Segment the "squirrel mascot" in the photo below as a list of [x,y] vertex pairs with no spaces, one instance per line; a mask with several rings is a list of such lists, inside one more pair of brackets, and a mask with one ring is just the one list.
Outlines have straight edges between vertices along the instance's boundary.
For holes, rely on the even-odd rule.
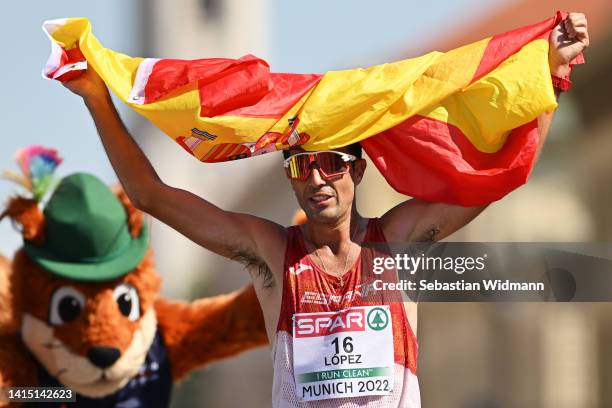
[[[205,364],[267,343],[263,317],[252,285],[230,294],[188,302],[170,301],[159,297],[161,278],[154,266],[147,225],[143,221],[143,214],[135,208],[121,191],[114,193],[96,177],[83,173],[74,174],[61,180],[42,210],[39,202],[49,184],[49,174],[60,161],[55,151],[37,146],[29,162],[21,166],[27,176],[20,181],[32,192],[34,198],[16,197],[11,199],[1,217],[9,217],[20,230],[24,241],[11,263],[0,258],[0,388],[26,386],[51,387],[68,387],[76,393],[76,403],[46,403],[38,406],[53,407],[71,406],[80,407],[168,407],[170,400],[172,383],[182,378],[192,370]],[[47,166],[44,177],[36,177],[36,160]]]

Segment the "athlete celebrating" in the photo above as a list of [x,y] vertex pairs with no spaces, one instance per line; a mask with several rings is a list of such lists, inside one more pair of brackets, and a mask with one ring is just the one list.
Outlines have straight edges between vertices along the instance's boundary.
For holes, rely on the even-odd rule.
[[[357,213],[355,202],[355,189],[362,179],[366,166],[359,144],[331,151],[307,152],[295,148],[285,153],[284,167],[300,206],[308,216],[305,225],[286,228],[273,222],[250,215],[225,211],[189,192],[169,186],[162,182],[119,118],[106,87],[94,70],[90,69],[83,75],[65,83],[66,87],[84,99],[112,164],[128,195],[136,206],[172,227],[196,243],[219,254],[247,264],[264,314],[268,336],[273,345],[274,375],[272,400],[275,407],[313,406],[318,407],[419,407],[420,399],[416,370],[417,348],[416,340],[417,308],[414,302],[394,302],[382,295],[365,299],[362,288],[372,265],[361,244],[365,242],[403,242],[443,239],[475,218],[486,207],[469,207],[409,200],[393,208],[379,218],[366,220]],[[570,70],[570,63],[588,44],[587,22],[584,14],[573,13],[555,28],[550,38],[549,62],[557,92],[562,90]],[[545,140],[553,114],[539,116],[540,148]]]

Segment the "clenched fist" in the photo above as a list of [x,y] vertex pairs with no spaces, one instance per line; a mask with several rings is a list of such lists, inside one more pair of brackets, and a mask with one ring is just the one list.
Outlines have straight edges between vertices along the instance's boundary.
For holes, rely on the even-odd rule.
[[583,51],[589,44],[589,39],[586,16],[582,13],[574,13],[569,14],[567,18],[560,22],[552,31],[549,40],[549,64],[552,74],[556,76],[563,77],[569,75],[570,69],[569,63]]
[[82,97],[86,101],[97,98],[104,98],[108,96],[108,90],[105,84],[96,71],[89,64],[87,68],[81,75],[62,83],[64,86],[74,93]]

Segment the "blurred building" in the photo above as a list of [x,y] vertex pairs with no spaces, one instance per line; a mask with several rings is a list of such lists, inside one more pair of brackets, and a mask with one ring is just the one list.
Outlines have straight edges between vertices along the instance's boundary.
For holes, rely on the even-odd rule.
[[[268,28],[269,0],[254,0],[247,2],[236,0],[182,0],[174,1],[150,0],[142,3],[145,56],[190,59],[219,57],[234,58],[250,53],[266,58],[268,53]],[[194,192],[222,208],[235,211],[248,211],[284,223],[289,222],[294,206],[285,198],[278,200],[280,194],[288,194],[283,185],[283,175],[279,168],[281,158],[270,155],[237,163],[204,164],[189,156],[173,141],[143,119],[139,128],[134,132],[162,178],[168,184]],[[236,289],[248,283],[248,275],[238,264],[224,259],[196,245],[159,221],[152,220],[152,239],[157,264],[164,277],[164,293],[170,297],[191,298],[206,296]],[[272,372],[268,348],[262,348],[198,372],[174,389],[173,406],[237,406],[264,407],[269,405],[271,388]],[[238,389],[235,380],[238,375],[249,380],[241,382]]]
[[[268,0],[256,0],[247,4],[238,1],[214,0],[181,0],[177,2],[149,1],[143,3],[145,20],[143,25],[147,42],[145,48],[147,56],[162,56],[168,58],[192,59],[221,57],[236,58],[248,53],[266,55],[268,42],[266,28]],[[143,120],[144,130],[136,132],[140,137],[140,142],[147,151],[161,176],[169,184],[186,189],[204,197],[224,209],[236,209],[246,198],[261,190],[260,180],[252,179],[248,175],[265,173],[267,168],[272,166],[270,158],[250,160],[248,165],[240,163],[203,164],[186,154],[176,143]],[[171,294],[188,295],[182,291],[191,286],[187,283],[193,278],[200,282],[207,277],[209,271],[194,269],[194,265],[212,265],[217,257],[209,254],[168,228],[155,221],[152,229],[154,242],[163,243],[163,247],[156,247],[160,269],[168,274],[172,273],[172,279],[166,282],[166,288]]]
[[[420,351],[419,372],[424,407],[492,408],[513,407],[612,407],[609,342],[612,337],[610,318],[612,307],[608,304],[550,304],[425,303],[420,305],[419,328]],[[489,208],[471,224],[451,238],[456,241],[610,241],[612,237],[612,168],[610,164],[612,113],[612,82],[609,77],[612,67],[612,50],[608,45],[612,35],[609,21],[612,16],[612,3],[600,0],[577,2],[567,0],[539,1],[518,0],[509,2],[503,7],[455,32],[449,32],[438,42],[426,47],[443,51],[552,16],[557,9],[583,12],[588,16],[591,45],[586,53],[587,65],[576,67],[572,77],[574,89],[560,97],[560,104],[546,147],[529,183]],[[371,190],[388,199],[365,203],[368,192],[362,192],[361,204],[374,213],[402,198],[390,191],[383,181],[373,176]]]

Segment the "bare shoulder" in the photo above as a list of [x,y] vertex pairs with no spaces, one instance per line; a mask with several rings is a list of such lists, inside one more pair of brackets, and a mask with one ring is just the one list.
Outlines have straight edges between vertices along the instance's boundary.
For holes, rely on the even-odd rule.
[[390,210],[381,218],[384,232],[389,241],[437,241],[450,235],[470,222],[485,209],[488,205],[469,207],[444,203],[428,202],[416,199],[412,199],[398,205]]
[[428,235],[423,231],[419,231],[422,223],[428,211],[429,203],[415,199],[410,199],[397,205],[385,213],[381,218],[381,225],[384,233],[387,240],[392,242],[429,240],[438,227],[435,223],[430,226],[431,233]]
[[255,235],[263,241],[257,244],[278,243],[286,241],[288,228],[281,225],[273,221],[263,218],[248,214],[240,213],[233,213],[233,216],[240,221],[241,225],[246,228],[245,233],[250,233]]

